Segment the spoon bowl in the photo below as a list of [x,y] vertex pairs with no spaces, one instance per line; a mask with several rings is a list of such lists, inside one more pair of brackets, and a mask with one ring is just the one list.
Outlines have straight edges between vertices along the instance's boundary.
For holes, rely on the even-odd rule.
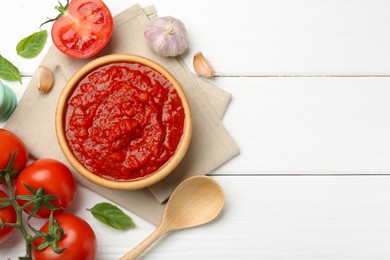
[[223,190],[221,187],[213,178],[205,176],[195,176],[183,181],[173,192],[166,206],[160,225],[153,233],[137,246],[122,257],[121,260],[126,260],[135,259],[155,241],[164,234],[171,231],[193,227],[205,224],[209,222],[219,215],[224,205],[224,195]]

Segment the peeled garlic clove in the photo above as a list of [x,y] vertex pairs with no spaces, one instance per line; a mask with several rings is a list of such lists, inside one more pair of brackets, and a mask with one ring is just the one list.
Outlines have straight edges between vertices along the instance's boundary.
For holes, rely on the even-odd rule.
[[211,77],[215,76],[215,72],[209,61],[203,56],[202,52],[198,52],[194,55],[193,64],[194,68],[197,73],[201,76],[206,77]]
[[161,56],[168,57],[174,57],[179,55],[185,52],[188,47],[188,38],[186,29],[182,21],[179,20],[170,16],[161,17],[151,21],[145,29],[144,34],[147,46],[153,50],[157,54]]
[[44,66],[40,66],[38,69],[37,75],[38,83],[38,90],[42,93],[48,93],[52,88],[54,84],[54,77],[51,71],[51,70]]

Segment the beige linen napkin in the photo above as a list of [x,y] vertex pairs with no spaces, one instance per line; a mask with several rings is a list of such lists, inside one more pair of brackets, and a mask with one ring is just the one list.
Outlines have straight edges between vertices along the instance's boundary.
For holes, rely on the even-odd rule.
[[[156,61],[165,67],[174,75],[184,88],[191,105],[193,116],[193,136],[187,154],[175,171],[162,181],[149,188],[135,191],[120,191],[104,188],[89,182],[78,174],[74,174],[78,182],[90,189],[142,217],[153,224],[159,223],[165,204],[160,204],[167,199],[175,187],[183,180],[191,176],[208,173],[234,156],[238,153],[238,148],[220,121],[231,98],[230,94],[211,84],[193,75],[180,58],[163,58],[156,55],[148,49],[144,41],[143,31],[149,20],[157,17],[156,10],[152,7],[142,8],[137,4],[114,17],[114,32],[111,40],[99,56],[115,53],[130,53],[144,56]],[[55,85],[51,92],[45,95],[41,94],[36,90],[37,82],[36,74],[31,80],[17,108],[7,123],[5,127],[19,136],[26,144],[33,158],[57,158],[70,166],[63,155],[58,145],[55,133],[54,118],[57,100],[67,80],[83,65],[90,60],[71,59],[60,52],[52,45],[41,64],[51,69],[55,76]]]

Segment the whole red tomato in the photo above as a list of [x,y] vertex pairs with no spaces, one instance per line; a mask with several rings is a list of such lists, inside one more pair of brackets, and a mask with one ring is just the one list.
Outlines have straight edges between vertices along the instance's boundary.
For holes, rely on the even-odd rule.
[[[64,260],[93,260],[96,254],[97,248],[97,242],[95,233],[87,222],[77,216],[68,214],[64,214],[54,217],[58,219],[59,225],[64,231],[64,234],[58,243],[59,248],[66,248],[63,252],[58,254],[54,252],[50,246],[40,251],[33,249],[32,251],[33,259],[38,260],[55,260],[59,259]],[[44,238],[38,238],[33,241],[33,245],[37,247],[44,242]],[[44,224],[40,230],[42,232],[48,232],[49,221]]]
[[113,28],[113,21],[111,13],[105,4],[100,0],[72,0],[68,6],[61,6],[56,8],[63,14],[54,23],[51,30],[52,39],[56,47],[65,54],[74,58],[88,58],[93,56],[102,50],[112,36]]
[[[69,207],[74,200],[76,191],[76,184],[73,176],[68,167],[61,162],[53,159],[39,159],[24,169],[19,175],[16,180],[15,187],[15,193],[17,196],[24,195],[31,195],[31,192],[26,188],[24,184],[27,184],[37,191],[40,187],[44,189],[46,195],[55,195],[59,197],[50,201],[55,207],[62,207],[54,212],[54,215],[62,213],[67,207]],[[50,216],[51,211],[45,207],[41,207],[35,215],[36,217],[47,218]],[[22,206],[27,202],[24,200],[18,200],[18,204]],[[27,213],[31,212],[33,206],[28,206],[25,211]]]
[[[15,210],[12,205],[8,205],[7,207],[3,208],[0,209],[0,217],[3,223],[15,223],[17,219],[16,213]],[[5,226],[4,227],[0,227],[0,244],[7,240],[11,235],[13,232],[14,228]],[[4,192],[0,190],[0,198],[7,198],[8,196]],[[6,202],[0,202],[0,204],[4,204]]]
[[22,140],[10,131],[4,129],[0,129],[0,169],[6,169],[13,153],[16,152],[14,163],[12,170],[22,170],[26,165],[29,158],[28,150]]

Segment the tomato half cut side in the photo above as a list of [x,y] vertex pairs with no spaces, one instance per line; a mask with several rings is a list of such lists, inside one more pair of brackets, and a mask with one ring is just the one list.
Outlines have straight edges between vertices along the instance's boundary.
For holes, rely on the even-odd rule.
[[55,45],[60,51],[73,58],[88,58],[94,56],[104,48],[112,36],[113,28],[113,18],[107,6],[100,0],[72,0],[69,5],[67,11],[54,22],[51,32],[52,38]]

